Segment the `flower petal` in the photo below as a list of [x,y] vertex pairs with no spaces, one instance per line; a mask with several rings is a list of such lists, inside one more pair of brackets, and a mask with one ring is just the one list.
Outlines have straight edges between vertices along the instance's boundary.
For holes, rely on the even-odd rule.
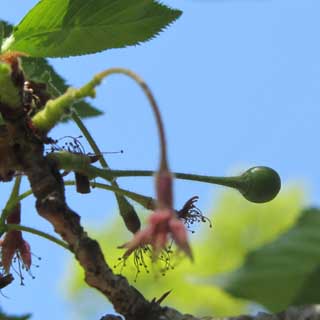
[[27,270],[31,268],[30,267],[32,262],[31,253],[31,251],[29,243],[24,240],[21,241],[23,242],[19,245],[19,249],[18,249],[21,255],[21,258],[23,262],[27,269]]
[[149,228],[146,228],[148,229],[138,231],[134,236],[132,240],[118,247],[121,248],[127,248],[127,250],[124,254],[123,257],[125,258],[129,257],[132,252],[138,248],[146,245],[151,243],[151,231],[153,231]]
[[192,253],[187,237],[187,233],[186,229],[184,225],[181,221],[176,218],[172,218],[169,222],[169,226],[172,237],[175,242],[180,249],[185,252],[188,257],[193,261],[193,257]]
[[5,271],[9,274],[10,267],[12,263],[13,258],[21,238],[21,232],[19,231],[10,231],[5,235],[4,239],[1,243],[1,262]]

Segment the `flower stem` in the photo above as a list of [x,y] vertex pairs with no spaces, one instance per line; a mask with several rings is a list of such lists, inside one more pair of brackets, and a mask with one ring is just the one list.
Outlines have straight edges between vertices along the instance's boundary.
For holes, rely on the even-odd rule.
[[[106,190],[114,192],[114,193],[129,197],[131,199],[143,206],[143,207],[147,209],[152,210],[155,208],[155,200],[151,197],[146,196],[127,190],[100,183],[94,182],[90,182],[90,185],[97,188]],[[14,206],[17,202],[22,200],[26,198],[31,195],[32,195],[32,191],[31,190],[27,190],[27,191],[19,195],[16,201],[16,203],[12,203]],[[75,181],[65,181],[65,186],[70,186],[75,185]]]
[[19,191],[22,179],[21,176],[17,176],[14,183],[10,196],[7,202],[5,207],[2,211],[0,219],[0,225],[3,225],[10,214],[12,210],[16,205],[18,201],[19,195]]
[[113,74],[122,74],[127,76],[134,80],[142,88],[148,99],[153,110],[156,119],[159,135],[161,152],[160,165],[160,170],[167,170],[168,168],[167,160],[166,143],[163,124],[161,118],[160,112],[154,97],[151,91],[145,82],[136,74],[128,69],[120,68],[110,68],[94,76],[94,78],[85,85],[78,89],[73,88],[69,88],[64,94],[53,100],[49,100],[43,110],[39,111],[32,119],[34,125],[39,131],[47,132],[53,128],[60,120],[67,110],[69,110],[71,105],[77,101],[86,97],[95,97],[95,89],[102,81],[106,77]]
[[162,120],[159,108],[153,95],[150,89],[143,79],[136,74],[130,70],[122,68],[110,68],[96,75],[96,81],[100,83],[103,79],[112,74],[122,74],[127,76],[134,80],[142,89],[147,97],[152,108],[156,121],[159,135],[160,143],[161,154],[160,163],[160,170],[168,171],[168,166],[166,146],[166,142],[163,123]]
[[[90,178],[95,178],[100,177],[109,181],[111,179],[114,177],[124,177],[153,176],[156,172],[148,170],[118,170],[104,169],[98,168],[90,164],[89,160],[85,156],[81,155],[77,155],[64,151],[59,151],[61,152],[50,153],[47,157],[55,161],[60,169],[63,169],[69,171],[77,171],[82,173],[86,175]],[[233,177],[219,177],[202,175],[182,173],[173,173],[172,174],[179,179],[210,183],[230,187],[237,189],[244,189],[246,182],[242,175]]]
[[32,189],[28,190],[25,192],[19,195],[17,201],[20,201],[24,199],[33,194],[32,190],[30,190]]
[[[95,187],[102,189],[114,192],[114,193],[129,197],[131,199],[138,203],[147,209],[151,210],[155,208],[155,200],[151,197],[144,196],[140,194],[123,189],[104,184],[95,182],[90,182],[90,186]],[[75,181],[65,181],[65,185],[69,186],[74,185],[75,185]]]
[[11,231],[16,230],[23,231],[34,234],[55,243],[68,250],[71,251],[68,245],[63,241],[54,237],[46,233],[36,229],[18,224],[5,224],[2,228],[6,231]]
[[[208,183],[219,184],[227,186],[233,185],[238,183],[238,176],[234,177],[224,177],[210,176],[194,174],[182,173],[176,172],[171,173],[178,179],[189,180]],[[109,174],[116,177],[120,177],[141,176],[153,176],[155,172],[151,170],[109,170],[108,173]]]
[[109,168],[109,167],[98,146],[87,128],[84,124],[83,122],[76,112],[77,111],[73,111],[71,116],[85,137],[92,149],[95,154],[99,156],[99,161],[103,168]]
[[[117,200],[120,213],[127,227],[130,231],[134,233],[140,229],[141,224],[139,218],[132,205],[128,201],[125,197],[118,193],[115,194]],[[84,124],[81,119],[76,112],[77,111],[72,111],[72,118],[75,122],[87,140],[95,154],[98,156],[101,166],[106,169],[110,169],[103,155],[95,141],[89,131]],[[118,184],[115,177],[111,177],[109,180],[111,184],[114,188],[119,188]]]
[[[207,176],[205,175],[191,174],[185,173],[173,172],[174,177],[178,179],[209,183],[214,184],[221,185],[238,189],[243,186],[244,181],[242,181],[240,176],[228,177]],[[153,176],[156,172],[149,170],[110,170],[105,172],[101,170],[101,174],[100,177],[104,178],[107,176],[122,177]]]

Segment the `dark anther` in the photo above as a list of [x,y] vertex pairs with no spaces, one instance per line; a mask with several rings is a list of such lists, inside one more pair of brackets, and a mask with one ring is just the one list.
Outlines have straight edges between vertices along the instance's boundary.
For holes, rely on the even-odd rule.
[[181,210],[177,211],[177,214],[180,219],[183,219],[188,228],[192,225],[197,222],[208,222],[210,228],[212,227],[212,223],[211,223],[210,219],[203,215],[199,208],[197,208],[195,204],[198,200],[199,198],[198,196],[194,196],[187,201]]

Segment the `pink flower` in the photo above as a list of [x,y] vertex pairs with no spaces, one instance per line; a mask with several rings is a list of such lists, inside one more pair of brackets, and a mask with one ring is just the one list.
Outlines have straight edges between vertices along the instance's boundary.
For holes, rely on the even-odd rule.
[[187,232],[183,222],[178,219],[173,209],[156,209],[155,212],[150,215],[147,228],[136,233],[131,241],[120,247],[128,249],[127,250],[124,255],[124,258],[128,257],[133,251],[139,248],[147,245],[151,245],[156,256],[160,251],[165,248],[169,237],[173,239],[177,245],[179,249],[183,251],[192,259],[192,253],[187,238]]
[[188,242],[186,228],[182,221],[180,221],[176,212],[172,207],[173,199],[173,186],[172,188],[173,176],[167,169],[160,169],[155,178],[156,182],[157,206],[154,212],[150,216],[148,220],[148,226],[143,230],[136,232],[132,240],[119,247],[127,249],[123,257],[126,258],[137,249],[150,245],[154,251],[154,255],[157,256],[162,250],[166,248],[169,237],[175,242],[179,249],[183,251],[192,261],[192,252]]

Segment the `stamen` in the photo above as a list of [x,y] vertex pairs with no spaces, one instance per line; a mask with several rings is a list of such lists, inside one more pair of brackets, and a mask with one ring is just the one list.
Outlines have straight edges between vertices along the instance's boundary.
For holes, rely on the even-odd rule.
[[[168,271],[175,269],[177,263],[172,263],[172,258],[175,253],[172,249],[173,241],[161,251],[156,260],[153,253],[152,247],[148,245],[135,249],[130,256],[126,257],[122,257],[118,258],[118,262],[112,267],[115,269],[121,266],[120,273],[122,275],[123,270],[127,265],[128,259],[132,259],[133,265],[136,271],[134,278],[134,282],[137,282],[139,276],[143,270],[148,274],[150,273],[150,265],[154,271],[155,276],[160,273],[164,277]],[[158,265],[158,267],[154,266]]]
[[201,210],[195,205],[199,198],[198,196],[194,196],[188,200],[180,211],[177,211],[177,214],[180,219],[183,219],[188,229],[191,233],[195,233],[195,231],[191,230],[190,229],[190,228],[193,224],[202,222],[204,223],[208,222],[209,223],[209,227],[212,228],[212,224],[210,219],[202,214]]

